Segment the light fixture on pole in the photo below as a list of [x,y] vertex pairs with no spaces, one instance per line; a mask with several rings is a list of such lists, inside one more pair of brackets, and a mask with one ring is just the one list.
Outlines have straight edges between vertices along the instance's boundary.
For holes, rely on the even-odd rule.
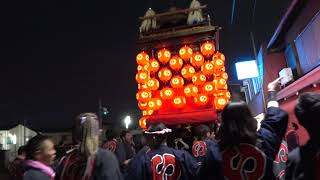
[[128,129],[130,124],[131,124],[131,117],[130,116],[126,116],[124,120],[124,121],[126,128],[127,129]]

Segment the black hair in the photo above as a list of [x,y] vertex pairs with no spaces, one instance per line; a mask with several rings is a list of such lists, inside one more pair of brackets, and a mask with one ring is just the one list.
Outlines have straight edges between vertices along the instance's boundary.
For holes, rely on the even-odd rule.
[[26,146],[20,146],[18,149],[18,155],[23,155],[21,154],[26,153]]
[[[150,139],[152,139],[152,143],[147,145],[153,147],[157,147],[161,145],[161,144],[167,140],[167,135],[166,133],[164,134],[146,134],[146,137]],[[162,131],[162,130],[167,128],[164,124],[160,123],[154,123],[156,124],[151,124],[148,129],[147,131],[150,132]]]
[[31,138],[28,142],[26,146],[26,159],[36,160],[36,157],[35,157],[38,152],[42,150],[43,142],[50,139],[50,137],[49,136],[39,135],[34,136],[36,137]]
[[107,140],[111,140],[115,138],[118,138],[120,136],[120,132],[119,128],[115,127],[108,129],[105,134]]
[[314,134],[312,133],[317,133],[320,129],[318,126],[318,119],[317,119],[320,115],[320,94],[307,92],[301,95],[297,104],[295,107],[295,114],[300,124],[306,128],[309,133]]
[[193,136],[197,138],[199,140],[205,140],[203,139],[207,138],[207,134],[211,132],[210,128],[207,125],[201,124],[197,126],[193,129]]
[[220,142],[222,149],[232,146],[237,146],[241,143],[246,143],[255,145],[257,140],[257,136],[256,132],[257,126],[257,122],[252,115],[247,104],[244,102],[232,102],[228,104],[223,110],[221,116],[221,126],[219,130],[219,134]]
[[123,130],[121,133],[120,137],[123,138],[129,133],[131,132],[127,130]]

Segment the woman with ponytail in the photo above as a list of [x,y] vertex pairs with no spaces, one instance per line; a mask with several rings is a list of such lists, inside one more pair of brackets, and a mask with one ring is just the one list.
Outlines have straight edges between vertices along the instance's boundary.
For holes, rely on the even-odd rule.
[[113,153],[107,150],[99,149],[99,123],[96,114],[92,113],[84,113],[79,116],[76,120],[73,131],[73,139],[76,144],[74,149],[71,149],[61,160],[61,162],[58,168],[58,179],[63,180],[110,180],[108,179],[117,180],[122,179],[117,160]]

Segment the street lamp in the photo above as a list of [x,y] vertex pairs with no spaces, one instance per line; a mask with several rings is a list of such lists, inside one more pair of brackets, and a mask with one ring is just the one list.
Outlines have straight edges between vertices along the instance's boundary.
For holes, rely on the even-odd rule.
[[124,121],[126,128],[127,129],[128,129],[131,122],[131,117],[130,116],[126,116],[124,120]]

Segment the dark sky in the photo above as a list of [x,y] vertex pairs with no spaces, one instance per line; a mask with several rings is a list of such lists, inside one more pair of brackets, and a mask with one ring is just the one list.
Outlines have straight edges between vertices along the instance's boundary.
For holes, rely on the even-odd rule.
[[[52,0],[16,1],[0,1],[0,69],[0,109],[1,115],[0,124],[6,124],[26,120],[30,126],[37,128],[43,127],[52,128],[70,127],[73,119],[78,113],[86,111],[97,111],[99,96],[103,101],[104,105],[111,109],[110,120],[118,121],[128,114],[137,114],[135,96],[136,86],[134,78],[136,69],[135,56],[138,51],[136,43],[139,24],[138,17],[143,15],[149,6],[158,12],[167,8],[170,0],[118,0],[114,1],[108,0],[99,1],[93,0]],[[252,58],[253,56],[249,33],[252,29],[256,37],[257,45],[264,41],[268,41],[291,0],[257,0],[255,26],[250,25],[254,0],[237,0],[234,22],[230,25],[232,4],[232,0],[204,0],[199,2],[208,4],[214,23],[223,27],[221,42],[221,49],[226,55],[231,78],[235,80],[233,61],[243,58]],[[189,6],[190,0],[177,0],[178,6],[183,8]]]

